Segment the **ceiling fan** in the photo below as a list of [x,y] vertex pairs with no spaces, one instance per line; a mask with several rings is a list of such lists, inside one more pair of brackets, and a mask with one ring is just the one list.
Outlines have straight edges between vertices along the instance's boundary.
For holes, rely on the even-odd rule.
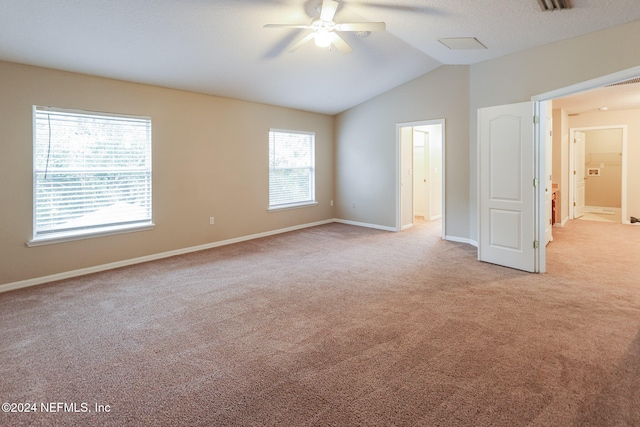
[[264,25],[264,28],[289,28],[310,29],[312,32],[292,46],[288,52],[293,52],[298,49],[301,45],[313,40],[318,47],[327,47],[334,46],[343,54],[350,53],[353,49],[336,33],[349,31],[367,34],[372,31],[384,31],[386,27],[385,22],[336,23],[333,19],[339,5],[338,1],[328,0],[323,0],[320,11],[320,18],[313,21],[309,25],[287,24],[270,24]]

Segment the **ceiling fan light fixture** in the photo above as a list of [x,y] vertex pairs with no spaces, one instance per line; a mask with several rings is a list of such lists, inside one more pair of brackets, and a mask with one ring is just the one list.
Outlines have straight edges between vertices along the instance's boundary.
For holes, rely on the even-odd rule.
[[317,46],[323,48],[329,47],[331,44],[332,39],[331,35],[329,31],[321,28],[315,34],[314,41],[316,45]]
[[333,46],[340,52],[344,54],[350,53],[352,49],[348,44],[338,33],[341,32],[354,32],[360,37],[367,37],[371,31],[385,31],[387,25],[383,22],[361,22],[337,23],[333,20],[337,9],[340,4],[334,0],[322,0],[322,5],[320,8],[320,18],[315,20],[310,25],[302,24],[266,24],[263,28],[279,28],[302,29],[312,30],[306,36],[294,44],[289,50],[289,52],[294,52],[302,45],[313,40],[318,47],[325,48]]

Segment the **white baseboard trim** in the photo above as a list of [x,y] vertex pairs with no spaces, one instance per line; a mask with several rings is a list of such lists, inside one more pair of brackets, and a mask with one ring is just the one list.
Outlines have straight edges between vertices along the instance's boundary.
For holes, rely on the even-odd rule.
[[0,293],[56,281],[85,275],[142,263],[185,254],[241,242],[288,232],[335,222],[334,218],[312,223],[303,224],[295,226],[249,235],[216,242],[159,253],[100,265],[65,272],[6,284],[0,285]]
[[621,212],[621,208],[610,207],[590,206],[585,206],[583,210],[583,212],[593,213],[608,214],[613,214],[619,212]]
[[407,224],[401,227],[402,232],[403,231],[407,229],[411,228],[415,225],[412,223],[411,224]]
[[[246,241],[317,226],[335,222],[345,224],[381,230],[385,231],[396,232],[394,227],[384,226],[341,219],[334,218],[332,219],[315,222],[249,235],[216,242],[159,253],[90,267],[14,282],[8,283],[0,285],[0,293],[43,284],[66,279],[133,265],[185,254]],[[476,247],[478,246],[477,242],[470,239],[451,236],[445,236],[445,240],[470,244]]]
[[344,224],[370,228],[386,231],[396,232],[397,231],[395,227],[390,227],[373,224],[359,222],[347,220],[339,219],[334,219],[333,221],[335,222]]
[[478,247],[478,242],[472,239],[466,238],[457,237],[455,236],[445,235],[445,240],[455,242],[469,244],[475,247]]

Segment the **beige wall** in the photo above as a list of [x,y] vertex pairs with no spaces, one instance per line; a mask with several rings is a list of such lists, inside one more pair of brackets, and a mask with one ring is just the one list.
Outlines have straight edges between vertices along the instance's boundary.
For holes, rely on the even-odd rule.
[[608,129],[588,130],[584,131],[585,135],[585,170],[587,171],[591,168],[598,168],[599,175],[591,176],[587,173],[585,185],[585,206],[597,207],[622,208],[622,143],[623,133],[621,128]]
[[472,65],[470,71],[470,118],[469,163],[470,189],[469,208],[470,212],[469,235],[472,240],[477,239],[477,140],[476,136],[477,122],[477,109],[483,107],[529,101],[532,97],[640,65],[640,46],[628,41],[640,39],[640,20],[632,23],[547,45],[488,61]]
[[[334,213],[329,201],[334,197],[333,145],[334,117],[246,102],[21,65],[0,62],[0,285],[109,263],[333,218]],[[33,104],[65,108],[148,116],[152,117],[153,147],[153,219],[156,225],[154,230],[29,248],[24,245],[32,236],[32,108]],[[268,132],[270,127],[316,132],[316,196],[320,206],[268,213]],[[215,225],[209,226],[209,218],[215,215]]]
[[469,66],[443,66],[412,81],[338,115],[336,126],[336,216],[342,219],[388,227],[396,227],[397,163],[397,145],[396,124],[445,118],[446,193],[445,197],[446,235],[464,238],[468,236],[468,194],[469,190],[468,157],[469,124],[468,120]]

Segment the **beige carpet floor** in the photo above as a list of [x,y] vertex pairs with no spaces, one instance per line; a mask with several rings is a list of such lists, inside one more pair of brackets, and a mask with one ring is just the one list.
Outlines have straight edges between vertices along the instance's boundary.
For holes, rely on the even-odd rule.
[[0,401],[36,405],[31,413],[0,412],[0,425],[69,425],[331,426],[640,426],[640,227],[572,220],[563,228],[554,228],[555,239],[548,247],[548,274],[536,275],[478,262],[474,246],[440,240],[440,223],[421,222],[401,233],[391,233],[336,223],[21,290],[0,294]]

